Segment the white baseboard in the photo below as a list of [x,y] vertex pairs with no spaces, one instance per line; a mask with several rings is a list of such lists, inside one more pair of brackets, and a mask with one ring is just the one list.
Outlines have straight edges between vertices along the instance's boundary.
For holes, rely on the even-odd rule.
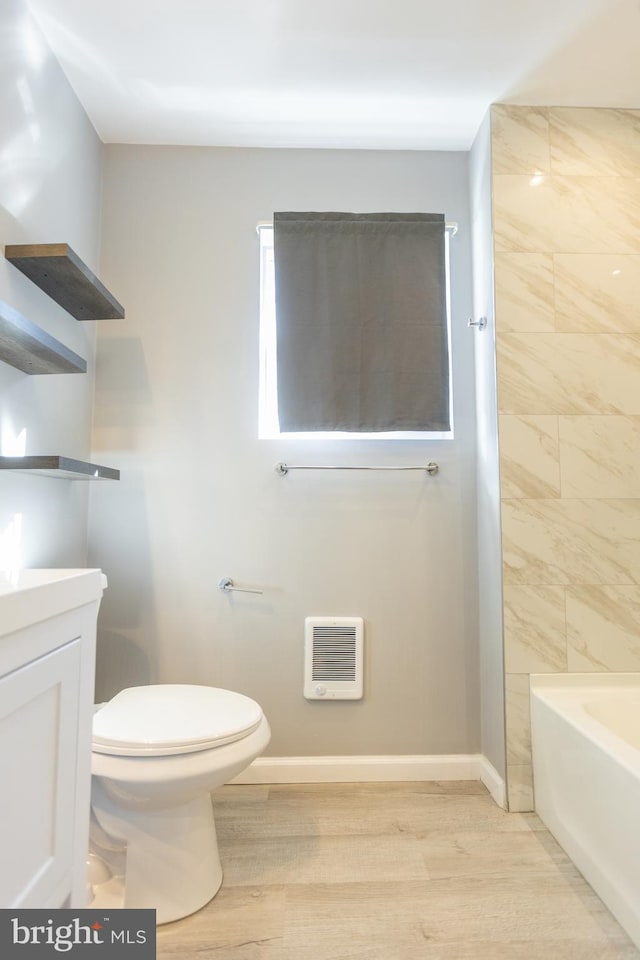
[[285,757],[260,757],[231,782],[239,784],[267,784],[345,782],[442,781],[469,780],[479,780],[484,784],[499,808],[506,809],[506,788],[504,780],[484,755],[424,755]]
[[506,786],[505,781],[485,756],[481,754],[480,759],[480,779],[489,791],[496,804],[503,809],[507,809]]
[[232,783],[255,784],[341,782],[371,782],[453,780],[484,780],[482,776],[484,756],[478,755],[394,755],[386,756],[263,757],[257,758],[244,772],[234,779]]

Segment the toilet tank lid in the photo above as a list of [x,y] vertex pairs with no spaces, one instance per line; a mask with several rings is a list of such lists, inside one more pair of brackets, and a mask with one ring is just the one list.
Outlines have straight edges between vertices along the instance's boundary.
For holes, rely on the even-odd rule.
[[253,700],[241,694],[215,687],[183,684],[158,684],[125,689],[96,711],[93,720],[93,749],[98,752],[121,755],[152,756],[191,752],[229,743],[247,736],[259,726],[263,716],[261,707]]

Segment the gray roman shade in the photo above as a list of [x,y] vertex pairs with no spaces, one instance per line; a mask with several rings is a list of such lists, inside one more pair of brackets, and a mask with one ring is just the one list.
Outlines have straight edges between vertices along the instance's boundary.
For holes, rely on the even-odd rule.
[[444,215],[438,214],[373,214],[283,212],[274,214],[278,405],[280,431],[341,431],[364,432],[407,431],[445,431],[450,430],[448,341],[446,307]]

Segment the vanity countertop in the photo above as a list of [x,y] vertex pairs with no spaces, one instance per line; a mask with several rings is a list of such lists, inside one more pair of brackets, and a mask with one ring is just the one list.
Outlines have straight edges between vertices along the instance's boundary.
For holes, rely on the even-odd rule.
[[0,575],[0,637],[7,635],[76,608],[100,599],[107,584],[106,578],[100,569],[26,569],[9,576]]

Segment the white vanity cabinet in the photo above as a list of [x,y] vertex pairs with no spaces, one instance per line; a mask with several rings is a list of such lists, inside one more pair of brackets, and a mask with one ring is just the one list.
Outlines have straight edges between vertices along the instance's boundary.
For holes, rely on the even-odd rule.
[[11,582],[0,582],[0,907],[52,908],[63,906],[83,907],[86,903],[86,865],[90,802],[91,756],[96,624],[99,604],[106,581],[99,570],[24,570]]

